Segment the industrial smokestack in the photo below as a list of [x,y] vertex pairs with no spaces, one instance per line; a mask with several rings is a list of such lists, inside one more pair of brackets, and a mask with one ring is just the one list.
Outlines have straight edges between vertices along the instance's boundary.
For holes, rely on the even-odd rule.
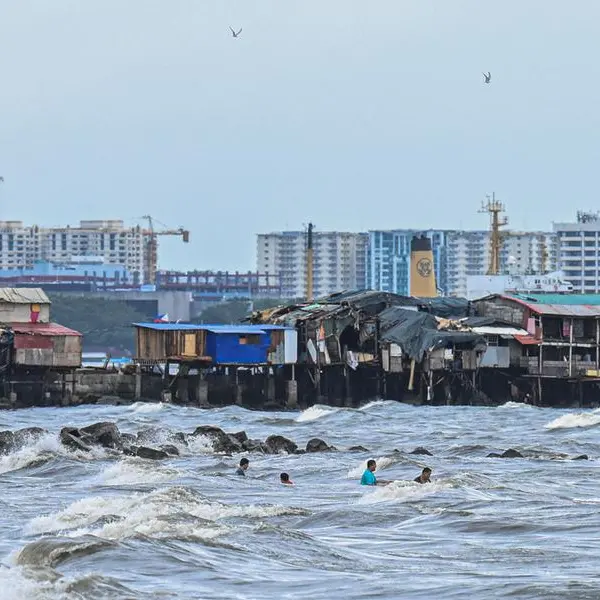
[[415,236],[411,241],[410,278],[410,296],[428,298],[437,296],[437,291],[432,248],[430,239],[423,235],[420,237]]

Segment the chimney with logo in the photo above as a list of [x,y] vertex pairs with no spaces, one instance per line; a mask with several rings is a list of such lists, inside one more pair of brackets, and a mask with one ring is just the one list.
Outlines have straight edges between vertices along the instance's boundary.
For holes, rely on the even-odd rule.
[[410,295],[416,297],[428,298],[437,296],[437,290],[431,241],[428,237],[423,235],[420,237],[415,236],[411,241],[410,274]]

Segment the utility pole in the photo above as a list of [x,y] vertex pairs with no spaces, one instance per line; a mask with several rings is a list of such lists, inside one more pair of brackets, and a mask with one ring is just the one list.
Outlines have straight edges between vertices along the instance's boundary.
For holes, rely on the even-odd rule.
[[313,300],[313,231],[314,225],[309,222],[307,232],[306,264],[307,285],[306,294],[309,302]]
[[489,213],[491,222],[490,235],[490,239],[491,253],[489,267],[487,273],[489,275],[498,275],[500,271],[500,253],[502,245],[502,234],[500,228],[508,224],[508,219],[505,217],[500,218],[500,214],[505,211],[504,205],[499,201],[495,199],[495,192],[491,197],[487,195],[487,202],[482,202],[482,206],[479,213]]

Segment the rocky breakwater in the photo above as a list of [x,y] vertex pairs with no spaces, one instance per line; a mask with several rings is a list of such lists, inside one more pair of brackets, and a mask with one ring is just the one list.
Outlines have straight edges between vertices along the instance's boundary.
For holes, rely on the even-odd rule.
[[191,433],[166,431],[159,428],[149,428],[141,430],[136,434],[120,432],[116,424],[111,422],[100,422],[82,428],[68,427],[62,428],[59,435],[61,443],[72,450],[88,452],[99,446],[116,453],[143,458],[159,460],[179,455],[181,447],[187,447],[191,442],[202,438],[214,453],[231,454],[246,452],[258,452],[264,454],[302,454],[306,452],[324,452],[336,449],[317,437],[309,440],[305,449],[300,449],[295,442],[281,435],[272,435],[263,440],[249,438],[245,431],[227,433],[218,427],[210,425],[199,426]]

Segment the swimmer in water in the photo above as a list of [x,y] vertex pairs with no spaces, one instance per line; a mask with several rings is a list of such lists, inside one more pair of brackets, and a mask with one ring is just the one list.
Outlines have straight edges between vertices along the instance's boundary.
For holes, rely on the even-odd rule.
[[289,475],[289,474],[284,472],[280,474],[280,482],[285,485],[294,485],[293,481],[290,480]]
[[414,479],[414,481],[420,484],[430,483],[431,470],[429,467],[425,467],[420,475]]
[[378,480],[374,474],[377,467],[376,462],[373,458],[367,461],[367,468],[364,472],[361,479],[361,485],[367,485],[371,486],[382,485],[389,485],[390,481]]
[[246,458],[242,458],[240,461],[238,469],[236,471],[236,475],[243,476],[245,476],[245,472],[249,467],[249,460]]

